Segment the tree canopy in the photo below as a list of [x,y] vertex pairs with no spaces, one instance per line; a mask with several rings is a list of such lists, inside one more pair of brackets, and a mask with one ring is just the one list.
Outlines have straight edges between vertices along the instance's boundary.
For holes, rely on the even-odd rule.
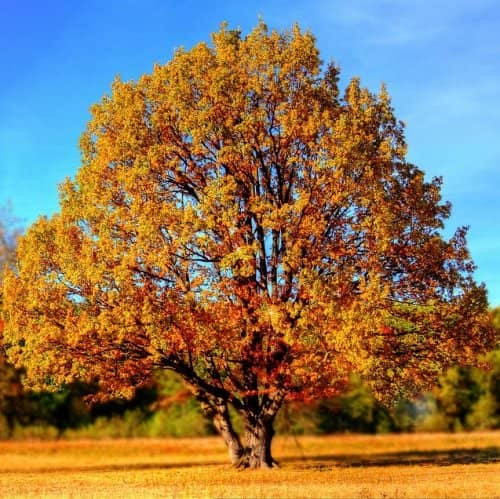
[[[170,61],[134,82],[113,81],[111,93],[91,108],[92,117],[81,138],[82,163],[75,179],[62,183],[59,214],[36,221],[19,244],[17,268],[7,274],[5,290],[6,337],[10,359],[25,365],[31,386],[47,388],[78,380],[98,382],[102,394],[129,395],[149,380],[154,369],[171,369],[182,375],[227,442],[233,462],[253,467],[273,464],[270,447],[273,419],[285,398],[310,398],[341,393],[354,371],[370,383],[378,397],[389,400],[399,393],[416,393],[430,384],[444,368],[456,362],[474,363],[477,353],[492,345],[492,333],[487,324],[485,289],[473,281],[474,266],[467,252],[464,227],[447,241],[441,233],[451,207],[440,199],[441,179],[425,180],[422,170],[407,161],[403,124],[396,119],[385,86],[375,95],[353,79],[342,94],[338,88],[339,70],[333,63],[323,67],[313,35],[295,26],[287,32],[269,31],[263,22],[245,37],[223,25],[208,44],[202,42],[190,50],[179,49]],[[245,445],[231,426],[228,405],[240,412],[245,424]]]

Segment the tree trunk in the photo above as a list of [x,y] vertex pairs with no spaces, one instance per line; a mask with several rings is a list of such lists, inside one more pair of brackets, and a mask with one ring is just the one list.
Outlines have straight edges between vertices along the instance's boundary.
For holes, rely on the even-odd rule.
[[257,411],[249,409],[243,406],[239,406],[239,413],[243,418],[245,426],[245,446],[243,446],[239,437],[233,427],[226,400],[213,396],[198,388],[195,394],[205,415],[213,420],[214,426],[222,437],[228,449],[230,460],[233,465],[239,468],[248,468],[252,469],[277,467],[278,463],[273,459],[271,451],[271,444],[275,433],[273,425],[276,414],[280,407],[285,396],[285,391],[278,392],[273,399],[267,399],[266,403]]
[[238,468],[249,468],[253,469],[278,467],[278,463],[272,458],[271,448],[272,440],[275,433],[272,421],[258,421],[253,424],[245,423],[245,447],[238,464]]
[[238,435],[233,428],[228,411],[227,406],[219,407],[213,418],[214,426],[222,437],[228,449],[229,457],[232,464],[238,466],[241,458],[244,454],[244,450]]
[[212,397],[202,390],[196,390],[195,395],[200,404],[203,413],[208,417],[212,419],[215,428],[223,439],[228,449],[229,457],[232,464],[236,466],[238,465],[243,454],[244,450],[239,437],[233,427],[228,409],[227,404],[223,399]]
[[273,468],[278,467],[278,463],[273,459],[271,450],[272,440],[275,433],[273,425],[277,413],[281,406],[286,395],[286,390],[278,390],[270,396],[266,396],[264,400],[257,406],[258,411],[252,410],[245,413],[239,412],[242,414],[245,424],[245,447],[239,462],[238,467],[255,469],[262,468]]

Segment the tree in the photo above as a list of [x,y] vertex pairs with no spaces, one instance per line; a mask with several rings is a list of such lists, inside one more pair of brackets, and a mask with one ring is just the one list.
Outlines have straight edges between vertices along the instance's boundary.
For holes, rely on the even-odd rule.
[[[92,118],[81,138],[82,164],[75,178],[61,185],[60,214],[37,220],[20,243],[17,269],[6,277],[6,335],[10,359],[26,366],[31,386],[48,388],[81,379],[99,383],[101,394],[128,396],[149,380],[153,369],[168,369],[180,373],[226,442],[232,463],[249,468],[275,465],[271,452],[274,419],[284,400],[341,394],[353,371],[369,381],[378,397],[389,401],[396,392],[414,393],[429,385],[444,368],[457,361],[474,362],[476,353],[490,344],[492,336],[487,323],[485,290],[474,283],[463,227],[448,241],[440,234],[451,207],[440,200],[440,178],[427,182],[422,171],[406,161],[403,125],[396,120],[385,87],[375,96],[353,79],[341,98],[338,87],[339,71],[333,63],[323,69],[313,35],[294,26],[289,32],[269,31],[262,21],[246,38],[224,26],[213,37],[213,46],[201,43],[190,50],[177,50],[172,60],[133,82],[114,81],[111,93],[91,108]],[[229,405],[240,414],[245,427],[243,441],[232,426]]]

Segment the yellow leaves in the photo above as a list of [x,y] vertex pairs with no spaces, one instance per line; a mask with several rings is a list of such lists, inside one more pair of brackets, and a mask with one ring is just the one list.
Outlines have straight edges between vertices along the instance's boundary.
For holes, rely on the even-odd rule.
[[238,187],[235,178],[231,175],[223,175],[210,182],[203,192],[203,196],[199,204],[199,208],[208,226],[215,226],[222,223],[226,227],[232,226],[239,213],[239,208],[236,201]]
[[221,259],[220,264],[221,269],[231,271],[232,277],[252,277],[255,273],[255,265],[256,243],[253,245],[245,245],[239,246],[233,251],[227,254]]

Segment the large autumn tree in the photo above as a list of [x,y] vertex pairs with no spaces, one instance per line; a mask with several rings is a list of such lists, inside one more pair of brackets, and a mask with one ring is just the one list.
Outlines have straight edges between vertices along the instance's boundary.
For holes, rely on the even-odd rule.
[[[447,241],[441,233],[451,207],[440,199],[440,179],[426,181],[421,170],[406,161],[403,125],[395,117],[385,87],[375,96],[354,79],[340,95],[336,65],[322,66],[313,36],[296,26],[287,32],[269,31],[262,22],[247,36],[223,26],[209,45],[201,43],[190,50],[177,50],[172,60],[133,82],[114,81],[111,93],[91,108],[92,118],[81,138],[82,164],[75,179],[61,186],[60,213],[35,223],[20,243],[17,269],[7,276],[5,302],[9,358],[25,366],[32,386],[47,388],[81,379],[97,382],[104,394],[128,396],[149,380],[154,369],[169,369],[181,374],[227,443],[232,463],[250,467],[273,466],[271,442],[275,417],[284,400],[337,394],[343,390],[351,372],[359,373],[382,399],[416,392],[432,383],[443,369],[456,362],[471,362],[492,338],[486,323],[484,289],[474,283],[463,228]],[[244,440],[234,430],[228,409],[230,405],[241,415],[244,425]]]

